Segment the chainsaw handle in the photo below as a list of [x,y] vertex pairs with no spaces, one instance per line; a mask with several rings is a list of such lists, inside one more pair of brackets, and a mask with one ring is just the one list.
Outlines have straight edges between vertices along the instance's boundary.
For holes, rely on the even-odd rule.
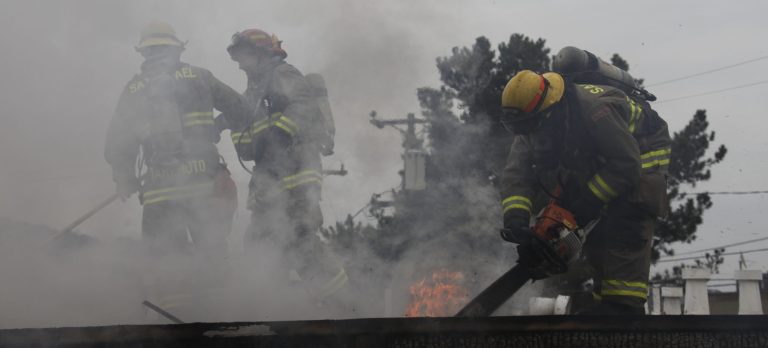
[[508,242],[516,244],[521,244],[526,243],[528,239],[530,239],[533,235],[532,229],[530,232],[519,229],[501,228],[499,232],[502,239]]

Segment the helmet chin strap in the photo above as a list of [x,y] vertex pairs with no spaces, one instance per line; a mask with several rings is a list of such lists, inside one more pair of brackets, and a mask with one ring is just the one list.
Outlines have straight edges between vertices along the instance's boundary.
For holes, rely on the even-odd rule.
[[246,71],[247,76],[251,79],[257,79],[261,78],[264,73],[266,73],[269,67],[282,60],[281,56],[271,56],[266,53],[261,53],[255,68],[253,71]]

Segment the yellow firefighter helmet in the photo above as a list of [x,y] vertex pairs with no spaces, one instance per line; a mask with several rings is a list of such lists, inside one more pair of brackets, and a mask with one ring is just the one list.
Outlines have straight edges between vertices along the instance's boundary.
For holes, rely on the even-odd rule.
[[142,29],[139,43],[136,49],[141,50],[148,47],[153,46],[168,45],[184,48],[184,43],[177,38],[176,33],[172,26],[164,22],[158,21],[151,22]]
[[501,104],[505,112],[520,117],[533,115],[548,109],[562,98],[564,90],[564,79],[558,74],[553,72],[545,73],[541,75],[529,70],[522,70],[515,75],[507,84],[503,90]]

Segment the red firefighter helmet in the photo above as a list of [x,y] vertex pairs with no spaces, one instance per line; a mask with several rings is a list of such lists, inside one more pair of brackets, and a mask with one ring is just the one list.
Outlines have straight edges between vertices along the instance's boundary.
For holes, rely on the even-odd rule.
[[282,41],[279,40],[276,35],[268,33],[259,29],[247,29],[233,35],[231,44],[227,48],[227,50],[231,56],[235,49],[241,48],[262,49],[274,55],[279,55],[283,58],[287,58],[287,52],[282,49],[281,46]]

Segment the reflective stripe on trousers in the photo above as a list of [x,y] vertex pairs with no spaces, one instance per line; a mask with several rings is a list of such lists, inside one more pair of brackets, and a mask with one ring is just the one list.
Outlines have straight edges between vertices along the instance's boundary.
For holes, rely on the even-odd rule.
[[634,282],[611,279],[606,279],[601,282],[600,296],[626,296],[639,298],[643,300],[647,300],[648,288],[647,283],[643,282]]
[[283,188],[287,190],[290,190],[300,186],[312,184],[322,185],[322,175],[319,171],[315,170],[305,170],[294,175],[284,177],[281,179]]
[[143,204],[146,205],[157,203],[165,201],[204,196],[209,195],[213,192],[213,182],[184,185],[164,188],[147,191],[142,194]]
[[335,277],[322,286],[320,293],[320,298],[325,298],[332,295],[338,291],[345,286],[348,280],[348,276],[344,268],[340,267],[338,272]]

